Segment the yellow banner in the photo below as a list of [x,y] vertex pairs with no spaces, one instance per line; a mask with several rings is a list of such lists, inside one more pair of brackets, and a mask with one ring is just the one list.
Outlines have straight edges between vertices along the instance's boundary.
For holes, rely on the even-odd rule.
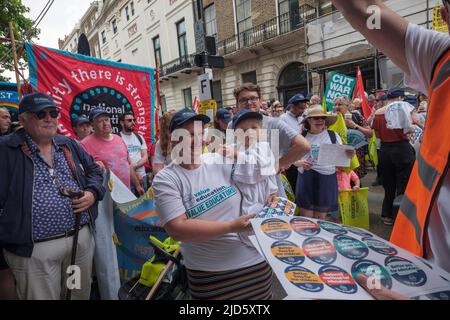
[[434,6],[432,13],[433,13],[432,26],[433,30],[445,33],[448,33],[448,27],[445,21],[442,19],[441,14],[441,6],[436,6],[435,8]]

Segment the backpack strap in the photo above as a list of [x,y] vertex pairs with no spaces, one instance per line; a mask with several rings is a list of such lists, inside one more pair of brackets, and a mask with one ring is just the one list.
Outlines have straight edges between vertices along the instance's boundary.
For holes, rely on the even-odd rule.
[[134,132],[133,133],[137,138],[139,141],[142,147],[143,144],[143,140],[142,137],[138,134]]
[[337,140],[336,133],[333,131],[328,130],[328,133],[330,137],[332,144],[337,144]]

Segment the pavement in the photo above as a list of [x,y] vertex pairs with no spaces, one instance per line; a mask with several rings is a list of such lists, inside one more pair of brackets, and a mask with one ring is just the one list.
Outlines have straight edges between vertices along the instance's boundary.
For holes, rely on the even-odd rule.
[[[372,187],[372,183],[375,181],[376,175],[376,171],[372,170],[369,167],[367,176],[363,178],[361,182],[363,187],[369,187],[368,204],[369,202],[369,212],[370,226],[369,230],[373,233],[386,240],[389,240],[392,230],[393,226],[388,226],[383,223],[381,219],[381,212],[382,204],[384,197],[384,190],[382,186]],[[273,298],[275,300],[281,300],[286,297],[286,293],[279,282],[275,275],[274,277],[273,288],[274,293]]]

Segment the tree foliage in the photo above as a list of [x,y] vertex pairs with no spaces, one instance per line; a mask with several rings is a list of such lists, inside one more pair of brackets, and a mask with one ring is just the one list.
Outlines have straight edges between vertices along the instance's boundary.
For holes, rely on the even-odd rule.
[[[24,42],[34,39],[38,36],[40,30],[33,26],[33,21],[24,15],[29,12],[29,8],[22,4],[21,0],[0,0],[0,40],[10,39],[9,24],[10,20],[13,24],[14,34],[16,41],[16,50],[23,54],[22,50]],[[1,75],[5,70],[14,71],[13,60],[13,53],[10,41],[0,41],[0,81],[8,81],[9,79]],[[25,55],[21,54],[23,59],[18,63],[24,64]]]

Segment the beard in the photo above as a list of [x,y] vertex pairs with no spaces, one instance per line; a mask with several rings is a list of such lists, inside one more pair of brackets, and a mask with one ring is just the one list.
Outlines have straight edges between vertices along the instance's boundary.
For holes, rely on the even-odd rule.
[[134,131],[135,127],[136,126],[129,126],[131,127],[126,127],[124,128],[125,132],[130,133]]

